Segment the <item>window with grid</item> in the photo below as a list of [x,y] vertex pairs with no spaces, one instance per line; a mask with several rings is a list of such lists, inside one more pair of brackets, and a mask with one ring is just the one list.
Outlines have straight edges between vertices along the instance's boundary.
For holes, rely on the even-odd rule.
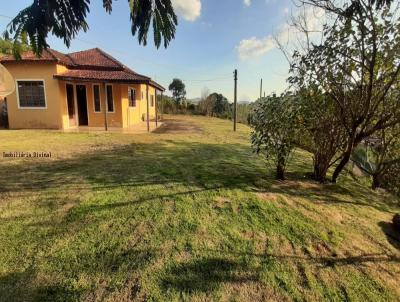
[[29,108],[45,108],[46,106],[44,86],[44,81],[17,81],[18,91],[18,95],[19,107],[24,108],[24,107]]
[[97,112],[101,112],[101,108],[100,93],[100,86],[98,85],[94,85],[93,88],[94,107],[94,111]]
[[128,91],[129,107],[136,107],[136,93],[135,89],[131,88],[129,88]]

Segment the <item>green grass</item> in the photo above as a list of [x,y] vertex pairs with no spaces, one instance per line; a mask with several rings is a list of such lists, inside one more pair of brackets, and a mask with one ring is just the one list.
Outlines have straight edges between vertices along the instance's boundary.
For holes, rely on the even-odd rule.
[[311,155],[297,149],[288,168],[289,179],[284,182],[274,181],[273,168],[251,152],[248,127],[240,125],[238,133],[232,133],[230,122],[212,118],[175,116],[167,119],[168,127],[158,133],[140,135],[95,133],[64,133],[48,131],[0,131],[0,155],[5,151],[52,151],[52,159],[0,159],[0,301],[211,301],[314,300],[391,301],[400,299],[400,244],[389,224],[394,212],[399,211],[399,201],[387,193],[370,191],[363,180],[354,180],[349,173],[342,177],[337,185],[320,185],[305,178],[312,161]]

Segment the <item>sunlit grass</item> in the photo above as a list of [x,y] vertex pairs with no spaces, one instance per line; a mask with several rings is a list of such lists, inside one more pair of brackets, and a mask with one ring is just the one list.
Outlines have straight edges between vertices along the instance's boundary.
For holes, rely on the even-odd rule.
[[251,130],[240,124],[238,133],[233,133],[231,123],[219,119],[177,116],[168,118],[171,127],[158,133],[138,135],[94,133],[64,133],[48,131],[0,131],[0,151],[52,151],[52,159],[0,159],[0,301],[99,301],[146,300],[150,301],[197,300],[253,301],[268,300],[369,300],[384,301],[400,299],[400,254],[398,241],[386,235],[391,217],[399,208],[397,199],[385,193],[372,191],[362,182],[355,181],[348,175],[343,177],[338,185],[319,185],[304,177],[311,166],[311,155],[297,149],[288,170],[288,182],[274,181],[273,169],[251,151],[248,135]]

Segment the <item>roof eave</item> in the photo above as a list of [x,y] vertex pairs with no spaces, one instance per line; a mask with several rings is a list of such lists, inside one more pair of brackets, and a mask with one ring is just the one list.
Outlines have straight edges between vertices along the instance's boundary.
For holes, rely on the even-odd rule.
[[70,77],[59,75],[53,75],[53,78],[60,80],[66,81],[81,82],[87,82],[106,83],[133,83],[137,84],[144,83],[144,81],[137,80],[133,80],[113,79],[104,79],[88,78],[84,78]]
[[134,80],[112,79],[107,79],[87,78],[83,78],[71,77],[59,75],[53,75],[53,78],[64,81],[77,82],[84,82],[105,83],[111,83],[132,84],[147,84],[163,92],[165,91],[165,88],[157,83],[153,81],[149,80]]

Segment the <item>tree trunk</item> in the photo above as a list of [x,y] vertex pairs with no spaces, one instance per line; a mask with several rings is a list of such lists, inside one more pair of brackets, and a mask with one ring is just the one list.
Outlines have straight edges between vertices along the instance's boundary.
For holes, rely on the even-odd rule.
[[378,173],[376,173],[372,175],[373,179],[372,185],[372,189],[374,189],[374,190],[381,187],[381,175]]
[[[336,168],[333,174],[332,178],[332,182],[335,183],[337,182],[337,179],[340,174],[349,161],[351,157],[351,155],[353,151],[361,142],[366,136],[360,134],[356,135],[354,134],[349,140],[346,151],[345,152],[342,159],[339,164]],[[353,128],[354,133],[356,128]]]
[[278,158],[276,173],[276,178],[279,180],[285,180],[284,170],[285,163],[285,159],[281,157]]
[[319,182],[321,183],[325,183],[326,181],[326,176],[328,168],[328,167],[317,162],[314,165],[314,179]]
[[343,170],[345,166],[346,166],[350,159],[352,150],[348,151],[345,152],[343,157],[339,164],[336,168],[332,176],[332,182],[335,183],[337,182],[337,179],[340,174]]
[[285,180],[284,171],[284,169],[282,165],[278,163],[276,173],[276,178],[279,180]]

